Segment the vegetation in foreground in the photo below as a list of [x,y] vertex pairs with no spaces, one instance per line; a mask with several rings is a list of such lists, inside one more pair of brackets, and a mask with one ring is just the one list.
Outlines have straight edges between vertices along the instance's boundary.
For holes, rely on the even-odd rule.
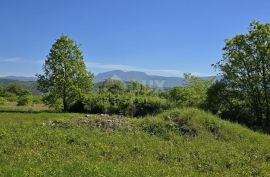
[[127,176],[243,176],[269,176],[270,168],[270,137],[252,131],[239,125],[224,121],[208,113],[195,109],[176,109],[153,116],[149,116],[142,118],[124,118],[123,116],[91,115],[87,117],[81,114],[59,113],[0,113],[0,176]]
[[[224,121],[212,115],[196,109],[201,108],[220,115],[224,118],[239,122],[255,129],[269,132],[270,117],[269,86],[270,74],[269,65],[269,48],[270,24],[261,24],[257,22],[252,22],[249,31],[246,35],[238,35],[225,42],[223,59],[217,63],[216,67],[222,72],[222,79],[213,84],[212,81],[202,80],[189,74],[185,74],[187,85],[162,92],[155,91],[137,82],[124,83],[116,80],[108,80],[101,84],[97,91],[93,89],[93,75],[86,70],[86,66],[83,60],[83,55],[77,44],[66,36],[61,36],[53,45],[43,67],[44,74],[37,75],[38,90],[43,93],[42,97],[34,96],[27,90],[16,84],[8,85],[0,88],[0,176],[218,176],[270,176],[270,140],[269,136],[254,132],[239,125]],[[101,115],[93,115],[85,117],[81,114],[61,113],[46,113],[42,111],[51,109],[55,111],[99,113]],[[106,114],[118,114],[113,117]],[[17,113],[13,111],[19,111],[25,113]]]

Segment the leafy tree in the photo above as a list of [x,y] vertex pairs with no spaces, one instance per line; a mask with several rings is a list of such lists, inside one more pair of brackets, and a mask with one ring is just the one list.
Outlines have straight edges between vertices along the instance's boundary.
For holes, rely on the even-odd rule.
[[207,95],[207,90],[211,84],[212,82],[212,80],[203,80],[197,77],[190,74],[191,73],[188,73],[184,74],[186,82],[187,82],[186,86],[175,87],[170,90],[169,91],[168,96],[171,100],[175,101],[178,106],[200,107],[203,105],[206,99]]
[[19,97],[17,101],[17,105],[19,106],[23,106],[28,105],[32,103],[32,96],[30,95],[23,95]]
[[107,91],[114,94],[117,93],[121,93],[125,91],[125,85],[123,81],[117,80],[107,79],[109,80],[104,81],[100,87],[99,90],[100,91],[102,92]]
[[140,83],[136,81],[131,81],[127,83],[127,92],[133,93],[137,95],[142,95],[149,94],[150,90],[147,86]]
[[5,95],[5,90],[1,85],[0,87],[0,97],[4,97]]
[[226,88],[226,83],[223,81],[217,81],[212,85],[211,85],[207,91],[206,108],[207,109],[211,111],[212,113],[217,114],[223,111],[222,109],[227,106],[224,106],[225,104],[231,101],[231,97],[228,90]]
[[5,93],[12,94],[16,96],[31,95],[31,92],[29,90],[25,89],[20,85],[16,83],[15,83],[8,85],[5,89]]
[[246,34],[237,35],[231,39],[225,40],[225,46],[223,49],[224,52],[223,57],[215,66],[220,69],[225,80],[228,84],[227,89],[237,92],[239,96],[242,100],[246,102],[247,107],[251,110],[251,112],[256,119],[258,124],[262,124],[265,120],[269,126],[270,124],[270,84],[269,86],[270,78],[270,23],[264,24],[255,21],[250,24],[248,33]]
[[217,114],[223,118],[229,120],[247,125],[252,128],[256,128],[254,126],[254,122],[256,122],[256,118],[252,118],[252,114],[248,108],[247,102],[246,102],[244,97],[241,97],[244,95],[240,95],[238,91],[233,90],[228,87],[226,82],[223,80],[219,80],[221,81],[217,81],[208,89],[206,102],[204,107],[207,111],[211,111],[212,113]]
[[0,97],[0,105],[5,105],[8,101],[6,98],[2,97]]
[[93,84],[92,83],[93,75],[86,70],[86,66],[83,59],[83,55],[79,48],[77,44],[67,36],[63,36],[59,37],[53,45],[43,67],[44,75],[37,75],[38,79],[38,88],[41,92],[46,93],[44,99],[47,104],[53,107],[58,101],[60,99],[62,100],[63,110],[66,112],[70,106],[76,102],[76,100],[81,99],[86,93],[90,92]]

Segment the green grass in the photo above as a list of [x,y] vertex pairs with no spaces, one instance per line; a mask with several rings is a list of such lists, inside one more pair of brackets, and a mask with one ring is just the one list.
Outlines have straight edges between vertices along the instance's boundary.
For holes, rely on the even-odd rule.
[[[239,125],[224,121],[212,115],[196,109],[181,109],[168,111],[157,116],[134,119],[130,118],[125,118],[125,124],[113,131],[103,131],[97,128],[78,128],[72,118],[83,116],[78,114],[40,113],[0,113],[0,176],[116,176],[233,176],[270,176],[270,140],[269,136],[254,132]],[[52,120],[58,120],[65,123],[70,123],[71,127],[59,128],[51,126],[45,126],[41,125]]]
[[27,112],[32,113],[36,112],[53,111],[49,109],[48,106],[47,106],[43,104],[34,104],[22,106],[17,106],[17,103],[15,102],[8,102],[8,103],[4,105],[0,105],[0,112]]

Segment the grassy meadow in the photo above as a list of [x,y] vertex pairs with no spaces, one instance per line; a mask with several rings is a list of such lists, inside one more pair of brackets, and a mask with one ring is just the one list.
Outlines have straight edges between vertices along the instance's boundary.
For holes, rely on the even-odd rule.
[[240,176],[270,176],[270,138],[266,135],[254,132],[237,124],[230,123],[208,113],[195,109],[188,108],[186,109],[174,109],[155,116],[147,116],[143,118],[128,118],[120,116],[92,115],[85,117],[81,114],[65,113],[28,113],[0,112],[0,176],[121,176]]
[[48,106],[45,105],[41,103],[37,104],[33,104],[20,106],[17,105],[17,102],[7,102],[6,104],[2,104],[2,106],[0,103],[0,112],[25,112],[29,113],[42,112],[49,112],[51,111]]

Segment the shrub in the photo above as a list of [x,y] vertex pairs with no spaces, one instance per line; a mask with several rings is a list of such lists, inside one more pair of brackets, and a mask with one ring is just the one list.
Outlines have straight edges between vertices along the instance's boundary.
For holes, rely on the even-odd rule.
[[115,80],[109,79],[105,81],[104,81],[100,87],[99,90],[102,92],[109,92],[114,94],[119,93],[121,93],[125,91],[125,86],[124,82],[123,82],[119,80]]
[[210,80],[201,80],[200,78],[193,76],[189,74],[185,74],[185,80],[187,84],[188,85],[183,86],[175,87],[168,91],[169,92],[164,95],[171,100],[176,103],[177,106],[184,107],[188,106],[189,107],[201,107],[203,106],[207,96],[207,90],[212,83],[214,81]]
[[148,114],[152,114],[151,115],[159,113],[169,108],[170,108],[170,103],[165,99],[160,98],[156,96],[144,96],[140,97],[136,97],[133,102],[133,108],[135,108],[131,113],[132,116],[143,116]]
[[169,132],[173,131],[173,127],[174,128],[172,124],[164,122],[160,122],[150,121],[151,122],[146,122],[146,123],[141,125],[141,127],[142,131],[146,132],[152,135],[154,135],[160,137],[164,139],[169,139]]
[[0,105],[5,105],[7,103],[7,99],[3,97],[0,97]]
[[20,85],[16,83],[14,83],[9,85],[5,88],[5,92],[8,93],[13,94],[17,96],[30,95],[31,95],[31,92],[29,90],[25,89]]
[[170,108],[170,106],[169,102],[165,99],[155,96],[147,96],[145,95],[141,96],[137,96],[133,93],[113,94],[109,92],[104,92],[90,96],[85,102],[84,100],[84,107],[87,112],[92,113],[96,113],[117,114],[133,116],[143,116],[149,114],[153,115],[169,108]]
[[20,96],[17,101],[17,105],[20,106],[28,105],[32,103],[32,96],[30,95],[22,95],[24,96]]
[[33,104],[41,104],[42,102],[42,97],[40,96],[33,96],[32,99]]

